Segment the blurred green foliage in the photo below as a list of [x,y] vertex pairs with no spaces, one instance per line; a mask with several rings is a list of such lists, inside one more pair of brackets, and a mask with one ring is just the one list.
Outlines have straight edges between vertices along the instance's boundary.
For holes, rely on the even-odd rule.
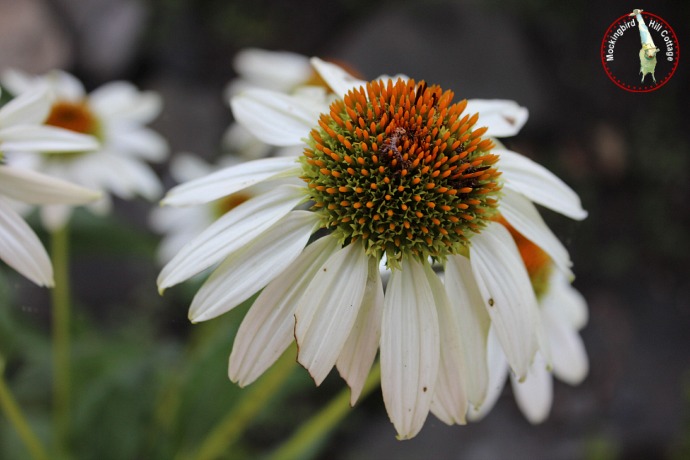
[[[183,315],[200,281],[168,290],[159,305],[127,304],[110,306],[121,314],[102,317],[89,305],[82,305],[79,298],[79,279],[74,279],[76,293],[72,343],[72,395],[71,458],[108,460],[189,458],[216,424],[231,412],[241,398],[251,395],[252,386],[242,390],[227,378],[227,362],[236,331],[252,299],[243,305],[213,321],[192,326],[185,324],[171,332],[168,316]],[[8,269],[0,275],[0,354],[6,362],[5,376],[33,428],[50,451],[51,441],[51,337],[46,322],[48,303],[43,291],[30,286]],[[116,216],[102,219],[80,211],[73,221],[72,237],[73,263],[78,265],[82,258],[118,254],[123,260],[138,255],[152,265],[156,238],[147,232],[128,225]],[[305,401],[296,411],[290,401],[305,387],[314,387],[306,374],[295,372],[280,391],[270,400],[271,410],[264,410],[247,428],[251,431],[220,458],[237,459],[254,457],[276,445],[293,431],[294,426],[317,409],[316,402]],[[0,416],[0,459],[30,458],[5,417]],[[157,296],[154,280],[149,280],[151,294]]]

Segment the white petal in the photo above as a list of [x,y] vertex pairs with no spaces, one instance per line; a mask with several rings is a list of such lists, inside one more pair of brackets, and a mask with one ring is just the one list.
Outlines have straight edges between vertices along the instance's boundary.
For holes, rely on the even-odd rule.
[[51,263],[47,254],[36,234],[12,208],[10,204],[4,199],[0,198],[0,258],[20,273],[35,283],[40,286],[53,286],[53,275]]
[[68,222],[71,216],[73,208],[67,205],[45,205],[40,207],[39,212],[43,226],[50,231],[56,231],[63,228]]
[[108,148],[113,151],[120,152],[134,156],[137,158],[152,162],[160,162],[166,159],[169,152],[169,148],[167,142],[163,136],[152,130],[128,125],[124,126],[111,127],[105,136],[108,140]]
[[[237,123],[232,123],[225,132],[222,139],[222,143],[224,150],[232,154],[236,154],[245,159],[255,159],[267,157],[273,148],[273,147],[259,140],[243,126]],[[300,145],[298,155],[303,151],[304,147]]]
[[43,81],[48,83],[52,90],[55,98],[72,102],[81,102],[87,96],[83,84],[76,77],[71,74],[61,70],[54,70],[45,75]]
[[75,164],[74,168],[78,168],[80,177],[94,176],[92,180],[97,181],[101,188],[107,189],[122,199],[131,199],[134,195],[138,194],[150,200],[156,199],[162,193],[162,186],[159,179],[150,167],[139,160],[108,151],[102,151],[91,155]]
[[508,150],[494,149],[492,153],[499,155],[499,168],[503,173],[505,181],[504,189],[510,189],[522,194],[531,200],[552,210],[577,220],[581,220],[587,217],[587,213],[582,207],[581,202],[577,194],[559,178],[542,166],[524,156]]
[[70,204],[83,204],[95,200],[101,196],[100,192],[81,187],[66,181],[28,170],[0,165],[0,193],[25,203],[36,204],[55,204],[59,203]]
[[247,244],[228,254],[223,262],[204,283],[195,296],[189,309],[189,319],[193,322],[205,321],[220,315],[236,307],[257,292],[289,266],[301,253],[319,222],[319,218],[315,213],[307,211],[295,211],[289,213],[260,235]]
[[464,355],[465,365],[467,369],[466,374],[467,393],[469,401],[475,406],[481,405],[486,395],[489,377],[486,359],[487,347],[487,338],[490,326],[490,319],[486,310],[483,299],[473,275],[470,260],[463,256],[449,256],[445,268],[445,288],[452,307],[457,317],[460,338]]
[[299,302],[295,315],[296,322],[295,336],[298,347],[298,362],[309,371],[316,384],[320,385],[335,364],[351,331],[357,317],[363,299],[368,273],[368,258],[360,242],[347,245],[332,255],[315,275]]
[[486,357],[489,375],[486,396],[481,406],[471,406],[468,415],[468,419],[472,421],[478,421],[485,417],[494,407],[502,393],[509,373],[509,367],[503,351],[494,330],[493,326],[489,332],[487,340],[487,353]]
[[169,170],[174,180],[178,183],[183,183],[200,178],[215,172],[215,167],[207,162],[196,154],[189,152],[179,152],[170,160]]
[[89,106],[103,118],[113,121],[125,121],[143,124],[150,122],[162,111],[162,98],[157,93],[150,91],[141,91],[129,82],[117,81],[108,83],[93,91],[89,96]]
[[274,146],[283,146],[302,145],[313,127],[317,126],[318,122],[319,112],[300,98],[268,90],[252,89],[233,97],[231,101],[231,107],[236,120],[261,141]]
[[158,278],[158,285],[161,292],[165,289],[189,278],[197,274],[224,259],[227,255],[248,243],[279,220],[305,198],[303,188],[289,185],[279,187],[272,191],[255,197],[241,204],[222,216],[197,237],[185,246],[162,270]]
[[99,143],[94,137],[51,126],[41,125],[16,125],[6,128],[0,129],[0,148],[4,151],[31,151],[57,153],[60,152],[78,152],[91,151],[99,148]]
[[336,95],[341,98],[351,89],[365,86],[367,82],[361,80],[354,77],[338,66],[315,57],[311,58],[311,64]]
[[535,206],[524,196],[511,190],[506,190],[500,201],[500,210],[501,214],[517,232],[541,248],[563,272],[574,278],[570,270],[572,264],[567,250],[553,233],[543,220]]
[[250,84],[264,88],[287,92],[296,86],[305,83],[313,73],[307,57],[296,53],[281,51],[272,51],[254,48],[248,48],[239,51],[235,56],[233,66],[239,75]]
[[553,363],[551,348],[551,344],[548,337],[543,316],[543,311],[540,307],[537,311],[536,320],[536,332],[538,347],[539,349],[538,354],[540,354],[546,368],[550,370],[552,369]]
[[518,104],[514,101],[497,99],[493,100],[477,99],[468,99],[465,112],[470,114],[479,113],[479,118],[476,126],[484,126],[488,127],[487,135],[493,137],[508,137],[517,134],[527,121],[528,117],[528,110]]
[[316,273],[337,248],[337,238],[324,237],[309,245],[290,267],[266,286],[254,303],[245,317],[237,333],[229,361],[229,378],[243,387],[253,382],[280,357],[294,339],[294,314],[298,301]]
[[0,76],[2,86],[10,91],[15,97],[29,90],[37,85],[38,78],[20,70],[11,68],[11,69],[4,70]]
[[0,110],[0,127],[4,128],[14,125],[20,125],[24,124],[33,125],[41,124],[47,117],[50,111],[51,103],[47,89],[44,85],[39,85],[19,95],[5,104]]
[[375,359],[379,347],[384,295],[383,286],[376,259],[368,258],[368,274],[364,294],[358,316],[345,343],[336,363],[337,368],[341,376],[351,388],[350,404],[354,406],[362,390],[370,369]]
[[462,334],[460,312],[450,302],[443,285],[430,266],[426,264],[425,271],[433,295],[439,322],[440,352],[440,364],[436,386],[431,405],[432,411],[438,418],[448,424],[466,424],[465,416],[468,408],[467,385],[468,368],[465,363],[465,355],[461,338]]
[[577,330],[581,329],[587,324],[589,315],[588,310],[587,303],[582,294],[573,287],[567,277],[558,271],[554,271],[549,281],[550,286],[541,301],[542,305],[549,303],[555,303],[558,307],[560,314],[566,318],[571,327]]
[[553,382],[551,374],[547,369],[547,365],[539,353],[535,357],[535,358],[526,379],[522,382],[518,382],[516,379],[511,377],[512,388],[518,405],[522,412],[530,423],[534,424],[538,424],[544,421],[548,416],[552,404],[553,394]]
[[528,275],[513,238],[505,227],[497,223],[492,223],[471,239],[470,257],[472,268],[494,328],[508,360],[513,370],[520,379],[524,378],[537,348],[536,338],[538,315],[536,298]]
[[439,324],[432,292],[421,263],[404,257],[401,270],[393,270],[385,295],[381,336],[380,360],[382,376],[381,380],[384,402],[389,416],[397,431],[399,440],[413,438],[421,429],[428,414],[438,375],[440,356]]
[[238,191],[263,181],[282,177],[295,176],[300,173],[301,167],[294,157],[275,157],[245,162],[210,174],[204,177],[190,181],[172,188],[163,200],[162,204],[175,206],[192,205],[210,202]]
[[581,383],[588,373],[589,365],[587,354],[582,340],[577,330],[572,324],[567,312],[558,301],[560,296],[556,295],[542,301],[542,312],[544,324],[550,345],[552,357],[552,363],[554,374],[561,380],[573,385]]

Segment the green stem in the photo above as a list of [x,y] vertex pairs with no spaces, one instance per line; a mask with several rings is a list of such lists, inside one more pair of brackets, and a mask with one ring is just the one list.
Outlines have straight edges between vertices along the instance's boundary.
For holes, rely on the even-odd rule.
[[[299,428],[297,432],[289,439],[275,450],[267,459],[272,460],[287,460],[308,458],[313,454],[315,449],[318,445],[350,411],[350,389],[344,389],[324,408]],[[359,399],[364,398],[380,384],[380,367],[377,363],[367,378]]]
[[[183,387],[190,384],[190,380],[193,376],[193,363],[203,362],[210,354],[221,346],[225,351],[226,347],[227,326],[226,321],[220,320],[201,323],[193,328],[190,340],[186,341],[186,349],[171,377],[166,379],[156,405],[154,419],[148,439],[146,451],[151,454],[143,456],[147,458],[152,457],[162,442],[174,450],[177,444],[170,439],[174,424],[179,416]],[[190,455],[183,452],[179,456]]]
[[233,408],[210,433],[202,443],[196,454],[191,457],[195,460],[213,460],[224,454],[228,447],[234,443],[248,426],[249,422],[264,408],[270,399],[281,387],[290,375],[295,366],[295,350],[291,346],[260,380],[256,382]]
[[0,358],[0,406],[14,428],[16,430],[33,459],[42,460],[48,460],[48,456],[42,444],[30,427],[27,421],[11,391],[4,377],[4,364]]
[[51,233],[51,257],[54,269],[55,286],[52,290],[53,316],[52,324],[53,342],[53,392],[54,401],[53,416],[55,441],[58,452],[65,452],[67,447],[67,440],[69,435],[70,413],[70,302],[68,266],[69,262],[68,243],[69,235],[67,225]]

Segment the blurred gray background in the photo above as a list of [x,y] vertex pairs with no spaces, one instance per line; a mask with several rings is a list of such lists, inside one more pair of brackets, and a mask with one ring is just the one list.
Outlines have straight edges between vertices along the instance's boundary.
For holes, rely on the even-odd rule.
[[[377,392],[356,408],[329,442],[320,459],[504,459],[690,459],[690,85],[688,61],[690,8],[689,2],[490,1],[394,1],[336,0],[331,2],[260,0],[0,0],[0,70],[10,67],[40,73],[56,67],[72,71],[91,89],[113,79],[125,79],[162,94],[166,108],[153,126],[170,140],[172,151],[193,151],[210,160],[219,155],[221,137],[232,118],[221,91],[234,74],[231,61],[238,50],[248,46],[285,50],[347,61],[365,77],[401,73],[454,89],[457,98],[509,98],[530,109],[530,119],[521,133],[505,144],[549,167],[579,193],[590,217],[579,224],[545,211],[545,218],[570,249],[577,277],[575,284],[590,304],[590,321],[583,333],[591,364],[590,376],[578,388],[556,383],[552,416],[536,428],[522,418],[508,389],[490,415],[482,422],[464,427],[448,427],[431,416],[421,434],[411,441],[397,442]],[[634,7],[654,12],[672,25],[680,39],[680,66],[671,81],[655,92],[636,95],[619,89],[605,75],[598,52],[607,26]],[[115,259],[89,254],[88,249],[75,259],[75,271],[90,280],[74,290],[84,304],[98,304],[102,327],[118,322],[123,313],[108,310],[133,298],[147,300],[168,334],[184,337],[187,328],[184,304],[168,305],[155,294],[156,265],[146,257]],[[147,202],[118,203],[118,213],[131,225],[146,233]],[[314,398],[327,400],[327,387],[313,390]],[[331,375],[330,388],[342,388],[340,381]],[[167,180],[165,164],[157,170]],[[217,364],[226,366],[226,355]]]

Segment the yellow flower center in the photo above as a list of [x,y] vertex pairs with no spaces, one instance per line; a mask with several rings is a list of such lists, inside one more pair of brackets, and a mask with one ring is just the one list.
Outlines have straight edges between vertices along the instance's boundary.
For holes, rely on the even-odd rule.
[[[91,111],[85,101],[77,102],[59,101],[54,103],[46,120],[45,124],[84,134],[91,135],[99,139],[102,139],[101,131],[99,122],[97,118]],[[83,155],[89,152],[75,152],[61,153],[57,154],[48,152],[46,155],[51,161],[70,161]]]
[[76,103],[72,102],[61,101],[54,104],[48,117],[45,124],[62,128],[84,134],[98,135],[98,122],[96,118],[89,109],[85,102]]
[[500,186],[496,164],[498,157],[490,153],[493,143],[490,139],[481,139],[487,128],[473,129],[479,115],[463,114],[467,101],[453,103],[453,93],[425,83],[399,80],[374,81],[350,92],[332,104],[329,113],[321,115],[318,127],[312,130],[302,160],[305,180],[316,212],[321,213],[324,227],[332,229],[343,242],[362,240],[369,255],[380,257],[385,253],[391,266],[396,267],[404,254],[441,260],[449,254],[464,253],[472,232],[478,232],[495,213]]

